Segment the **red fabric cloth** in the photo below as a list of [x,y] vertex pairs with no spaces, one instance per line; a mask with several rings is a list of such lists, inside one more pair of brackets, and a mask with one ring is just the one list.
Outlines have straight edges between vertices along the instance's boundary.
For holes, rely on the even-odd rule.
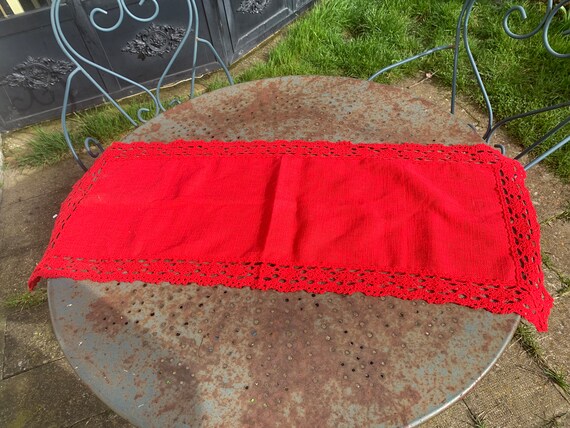
[[78,280],[167,282],[179,284],[221,285],[290,291],[353,293],[424,300],[431,303],[453,303],[498,313],[519,313],[545,332],[552,299],[544,289],[539,244],[539,228],[529,195],[524,186],[525,173],[521,165],[485,145],[469,146],[366,144],[292,141],[220,142],[180,141],[169,143],[114,143],[76,185],[63,205],[45,255],[28,281],[32,289],[40,278],[68,277]]

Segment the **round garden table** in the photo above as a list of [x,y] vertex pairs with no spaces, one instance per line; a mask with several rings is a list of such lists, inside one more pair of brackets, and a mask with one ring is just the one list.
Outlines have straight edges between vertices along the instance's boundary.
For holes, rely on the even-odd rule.
[[[490,369],[510,341],[520,318],[515,315],[496,315],[451,304],[439,305],[390,298],[368,297],[358,293],[352,295],[295,293],[191,285],[108,283],[60,279],[48,281],[49,302],[54,329],[65,354],[82,380],[113,410],[139,427],[282,426],[415,426],[459,400]],[[125,141],[290,139],[366,142],[406,142],[456,144],[474,144],[483,142],[470,127],[430,103],[396,88],[348,78],[328,77],[284,77],[240,84],[206,94],[177,106],[144,124],[129,135]]]

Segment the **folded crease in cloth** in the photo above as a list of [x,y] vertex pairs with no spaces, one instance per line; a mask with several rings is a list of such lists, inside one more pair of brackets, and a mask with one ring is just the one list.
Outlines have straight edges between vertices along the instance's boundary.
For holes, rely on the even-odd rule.
[[553,301],[543,286],[537,217],[524,184],[526,173],[520,164],[485,145],[459,146],[378,143],[373,144],[291,141],[218,142],[177,141],[169,143],[115,143],[106,150],[75,186],[61,207],[48,248],[29,280],[31,290],[41,278],[70,278],[78,280],[214,285],[293,291],[350,293],[424,300],[430,303],[452,303],[499,313],[518,313],[544,332]]

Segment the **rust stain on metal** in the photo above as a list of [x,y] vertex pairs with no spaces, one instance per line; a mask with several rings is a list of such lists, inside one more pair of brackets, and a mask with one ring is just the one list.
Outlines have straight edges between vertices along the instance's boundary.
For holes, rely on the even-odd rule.
[[[358,293],[348,296],[332,294],[313,295],[304,292],[288,293],[219,287],[156,285],[138,284],[111,285],[107,296],[85,303],[86,331],[99,331],[103,341],[85,363],[91,369],[107,373],[104,383],[110,389],[116,375],[127,368],[145,366],[148,374],[134,377],[129,397],[124,398],[130,407],[144,401],[146,417],[170,426],[183,425],[220,426],[231,420],[239,426],[262,424],[289,426],[293,424],[364,425],[379,421],[399,427],[433,403],[443,403],[475,379],[497,347],[498,338],[490,336],[489,352],[483,355],[481,340],[489,327],[507,332],[513,321],[480,311],[474,311],[454,305],[428,305],[420,300],[412,302],[390,298],[371,298]],[[128,319],[119,332],[108,335],[104,325],[112,324],[116,318]],[[478,356],[479,364],[465,366],[463,352]],[[82,284],[95,295],[105,289],[95,284]],[[151,390],[151,402],[145,401]],[[106,354],[106,360],[96,353]],[[133,344],[124,343],[127,337]],[[456,368],[452,376],[450,366]]]
[[159,123],[153,123],[150,125],[150,129],[152,133],[160,131],[161,127],[161,124]]

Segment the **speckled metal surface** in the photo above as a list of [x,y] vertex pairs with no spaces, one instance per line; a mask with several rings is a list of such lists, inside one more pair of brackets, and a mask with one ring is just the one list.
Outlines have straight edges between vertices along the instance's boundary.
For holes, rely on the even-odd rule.
[[[491,367],[510,340],[519,319],[516,315],[495,315],[454,305],[429,305],[424,302],[350,295],[294,293],[213,287],[114,283],[75,282],[63,279],[50,281],[48,291],[54,329],[65,353],[75,370],[103,401],[134,424],[142,427],[281,426],[415,426],[463,396]],[[365,142],[438,142],[446,144],[481,142],[478,136],[466,125],[428,103],[395,88],[347,78],[315,77],[291,77],[252,82],[223,89],[183,104],[138,128],[126,141],[166,141],[180,138],[209,140],[296,139]]]

